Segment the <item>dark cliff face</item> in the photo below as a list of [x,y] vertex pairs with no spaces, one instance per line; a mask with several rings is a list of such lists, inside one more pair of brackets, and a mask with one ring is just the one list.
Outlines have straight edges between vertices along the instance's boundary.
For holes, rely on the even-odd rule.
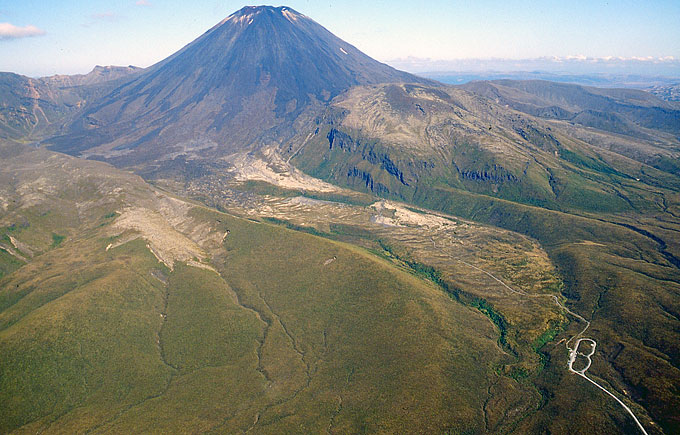
[[[315,103],[328,101],[352,85],[423,80],[378,62],[338,38],[309,18],[287,7],[243,7],[172,56],[149,68],[137,78],[120,87],[93,106],[72,126],[71,131],[80,140],[57,140],[55,148],[75,154],[92,147],[114,142],[118,150],[143,149],[146,144],[156,142],[162,132],[164,145],[187,141],[199,137],[226,144],[225,152],[249,145],[264,131],[275,128],[283,122],[290,122]],[[152,159],[163,153],[164,149],[156,149],[145,158]]]

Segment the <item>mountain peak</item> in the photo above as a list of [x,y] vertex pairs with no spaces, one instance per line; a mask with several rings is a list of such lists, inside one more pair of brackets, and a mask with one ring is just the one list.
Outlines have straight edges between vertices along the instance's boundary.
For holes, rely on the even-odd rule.
[[[144,151],[145,147],[140,145],[152,142],[166,149],[172,142],[184,143],[197,137],[226,145],[231,150],[255,143],[264,133],[292,121],[309,108],[327,102],[352,86],[392,82],[421,82],[425,80],[394,69],[371,58],[350,44],[338,38],[313,20],[287,6],[247,6],[230,15],[198,38],[170,57],[148,68],[134,80],[122,86],[89,108],[75,126],[92,142],[78,141],[81,149],[108,141],[118,154]],[[133,137],[120,137],[103,131],[116,131],[123,124]],[[68,151],[74,152],[71,139],[63,139],[69,142]],[[168,128],[158,127],[162,123],[168,123]]]
[[219,23],[220,25],[228,22],[237,23],[248,25],[251,24],[260,16],[266,15],[282,17],[293,23],[294,23],[301,19],[306,19],[307,17],[291,8],[286,6],[262,6],[246,6],[232,14]]

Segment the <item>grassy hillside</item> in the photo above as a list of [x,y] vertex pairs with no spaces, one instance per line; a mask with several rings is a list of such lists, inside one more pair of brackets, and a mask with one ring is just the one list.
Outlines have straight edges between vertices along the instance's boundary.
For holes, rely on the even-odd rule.
[[[562,120],[541,120],[465,92],[406,85],[354,89],[336,100],[326,116],[319,118],[316,132],[291,159],[309,174],[334,183],[525,234],[539,241],[563,276],[569,306],[592,322],[591,332],[601,338],[592,372],[607,384],[641,405],[666,432],[678,431],[677,392],[680,382],[677,303],[680,292],[680,252],[678,248],[680,187],[673,167],[655,169],[657,159],[664,155],[670,161],[677,157],[677,140],[667,136],[666,130],[654,130],[656,139],[638,138],[571,124]],[[550,362],[537,385],[549,393],[548,409],[523,422],[525,430],[563,430],[576,415],[583,415],[576,402],[563,366],[565,357],[557,347],[548,352]],[[498,305],[501,314],[511,308]],[[645,112],[645,104],[636,109]],[[673,112],[670,108],[653,108]]]
[[[520,232],[536,238],[547,251],[565,281],[563,293],[568,299],[567,305],[593,322],[589,334],[598,338],[598,355],[591,370],[597,377],[640,404],[663,429],[672,433],[677,427],[678,396],[674,393],[680,384],[680,371],[678,367],[679,347],[677,299],[680,294],[680,277],[676,263],[677,249],[672,250],[664,243],[644,235],[646,230],[659,234],[658,226],[644,225],[623,217],[610,217],[611,222],[606,222],[604,216],[582,217],[532,207],[452,189],[437,191],[422,189],[414,200],[417,204]],[[559,432],[565,430],[595,407],[610,408],[605,397],[589,391],[587,408],[576,398],[582,395],[574,390],[579,380],[567,374],[564,368],[566,358],[562,346],[551,346],[546,349],[549,362],[537,381],[538,388],[548,393],[549,400],[545,409],[523,422],[523,430],[540,431],[546,429]],[[512,308],[498,304],[498,312],[503,313]],[[618,427],[628,424],[625,419],[617,422]],[[677,234],[677,228],[671,232],[667,223],[667,234]],[[637,412],[643,415],[645,411],[638,407]],[[596,423],[604,424],[607,418]]]
[[[533,238],[448,215],[441,215],[389,201],[378,201],[368,207],[355,203],[324,201],[279,191],[280,197],[271,197],[272,187],[265,198],[243,200],[245,185],[232,193],[226,185],[217,190],[213,183],[196,183],[190,189],[205,200],[249,217],[265,218],[290,228],[364,246],[401,268],[434,283],[465,305],[476,309],[491,320],[499,332],[497,343],[506,354],[492,368],[497,377],[484,405],[486,431],[549,432],[577,431],[586,426],[602,432],[635,431],[634,423],[615,402],[578,376],[568,373],[565,342],[584,328],[584,322],[556,306],[550,295],[555,295],[570,308],[593,322],[586,335],[597,339],[598,347],[590,375],[624,398],[651,433],[657,423],[673,425],[673,387],[651,377],[622,379],[617,370],[625,369],[630,377],[651,367],[664,373],[665,379],[674,379],[673,359],[678,350],[673,346],[675,322],[667,323],[674,298],[674,272],[657,243],[630,228],[558,212],[538,209],[462,192],[443,191],[440,202],[428,203],[430,208],[450,206],[451,212],[500,225],[510,225]],[[617,361],[625,352],[636,352],[636,361]],[[645,341],[639,340],[640,324],[645,322]],[[643,401],[638,391],[655,388]],[[667,282],[670,286],[656,285],[651,277]],[[535,241],[542,240],[547,253]],[[620,320],[633,318],[635,323]]]
[[[337,98],[324,115],[308,128],[314,134],[298,138],[289,147],[293,164],[313,176],[358,190],[367,190],[377,195],[411,201],[435,189],[457,189],[550,209],[572,212],[615,213],[659,211],[658,196],[680,190],[680,178],[672,169],[672,163],[678,156],[678,141],[662,133],[653,140],[643,141],[598,130],[585,130],[563,121],[546,121],[497,104],[480,96],[452,88],[435,88],[413,85],[385,85],[374,87],[358,87]],[[661,170],[657,169],[661,160],[669,162]]]
[[[480,431],[485,426],[483,409],[488,388],[494,383],[493,367],[502,355],[495,326],[478,310],[459,304],[434,284],[364,250],[270,224],[250,222],[175,199],[151,188],[138,178],[95,162],[81,161],[39,150],[13,153],[3,148],[13,165],[2,174],[12,181],[3,192],[3,233],[32,253],[19,268],[6,266],[7,273],[0,281],[0,431],[22,433],[166,431],[202,431],[311,432]],[[52,234],[64,235],[56,244]]]
[[[178,177],[167,185],[248,217],[238,218],[165,193],[137,177],[102,164],[5,143],[0,149],[0,347],[9,350],[0,357],[0,432],[96,432],[166,431],[235,432],[513,432],[635,431],[631,418],[609,397],[566,369],[566,341],[584,325],[552,302],[552,296],[592,323],[587,334],[598,342],[589,375],[625,400],[651,433],[677,432],[680,379],[679,317],[680,268],[680,182],[674,170],[677,144],[659,132],[655,139],[611,134],[602,126],[588,129],[561,119],[541,120],[460,90],[406,85],[355,87],[308,126],[298,125],[306,134],[288,146],[287,158],[310,174],[364,193],[356,194],[332,190],[300,197],[296,187],[271,186],[258,177],[229,191],[229,178],[207,175],[200,163],[186,167],[177,158]],[[385,206],[375,195],[446,213],[443,217],[418,208]],[[287,168],[280,158],[271,165]],[[252,158],[268,158],[266,150]]]

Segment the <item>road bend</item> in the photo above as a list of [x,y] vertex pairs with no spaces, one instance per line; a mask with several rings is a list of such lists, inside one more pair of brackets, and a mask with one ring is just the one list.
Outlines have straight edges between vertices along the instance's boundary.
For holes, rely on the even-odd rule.
[[[566,347],[569,353],[568,366],[569,371],[587,380],[612,398],[625,409],[628,414],[632,417],[642,434],[649,435],[633,412],[626,404],[610,391],[586,375],[587,370],[589,369],[592,363],[592,357],[596,351],[597,343],[594,339],[582,337],[590,326],[590,322],[564,305],[557,296],[553,295],[530,294],[522,290],[518,290],[513,288],[491,273],[465,261],[454,257],[449,257],[467,266],[485,274],[513,293],[526,297],[536,298],[545,297],[551,298],[557,306],[573,317],[584,323],[584,328],[578,333],[570,338],[566,343]],[[579,355],[586,359],[586,364],[584,368],[578,370],[573,367],[576,360]],[[579,352],[580,343],[588,343],[590,346],[590,350],[586,352]],[[573,347],[569,344],[575,340]],[[432,239],[433,245],[435,245],[434,237]]]

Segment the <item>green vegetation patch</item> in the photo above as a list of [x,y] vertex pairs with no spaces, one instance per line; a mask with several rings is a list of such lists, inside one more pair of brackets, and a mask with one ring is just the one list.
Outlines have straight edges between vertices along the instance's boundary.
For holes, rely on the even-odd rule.
[[52,233],[52,243],[51,247],[54,248],[58,247],[65,239],[67,237],[54,233]]
[[405,264],[410,270],[415,275],[432,282],[444,290],[448,294],[457,300],[460,300],[460,290],[452,287],[445,281],[439,271],[432,267],[413,260],[408,254],[400,253],[393,247],[383,240],[378,240],[378,242],[384,251],[386,251],[391,256]]
[[301,195],[301,191],[293,189],[286,189],[263,181],[255,180],[248,180],[231,186],[234,190],[253,193],[259,195],[267,195],[287,198],[288,197],[293,197]]
[[559,151],[561,158],[569,162],[582,168],[590,169],[603,174],[614,175],[625,178],[631,178],[631,177],[615,169],[605,162],[601,160],[586,156],[580,153],[569,150],[565,148],[561,148]]
[[470,303],[470,305],[476,308],[491,320],[494,325],[498,328],[499,334],[498,342],[503,347],[511,351],[511,349],[507,341],[507,335],[508,325],[507,321],[502,314],[495,310],[493,306],[486,300],[482,298],[474,298]]
[[313,227],[297,225],[289,221],[280,219],[273,217],[263,217],[262,219],[273,224],[280,225],[292,230],[306,233],[318,236],[320,237],[333,238],[334,235],[320,231]]
[[18,269],[25,264],[14,256],[10,254],[6,251],[0,248],[0,278],[1,278],[13,272]]
[[263,326],[257,319],[254,313],[235,304],[231,295],[232,291],[222,279],[214,272],[177,263],[174,271],[169,275],[169,287],[167,291],[167,309],[163,316],[166,321],[160,335],[164,356],[168,364],[185,372],[203,367],[235,364],[242,358],[253,354]]
[[567,323],[560,321],[551,321],[549,324],[549,328],[544,331],[533,343],[533,347],[536,352],[538,352],[548,343],[552,342],[556,337],[560,333],[565,329]]
[[[104,264],[100,263],[108,256],[97,242],[82,242],[68,254],[49,252],[6,278],[0,288],[0,301],[6,301],[0,312],[0,391],[0,432],[8,433],[30,422],[48,423],[62,416],[70,424],[61,430],[65,432],[83,432],[95,421],[103,422],[132,405],[162,392],[169,380],[170,370],[160,359],[156,339],[161,324],[158,309],[163,304],[156,280],[150,276],[151,266],[157,267],[157,262],[141,241],[131,242],[120,248],[116,257]],[[86,408],[87,412],[78,416]]]

